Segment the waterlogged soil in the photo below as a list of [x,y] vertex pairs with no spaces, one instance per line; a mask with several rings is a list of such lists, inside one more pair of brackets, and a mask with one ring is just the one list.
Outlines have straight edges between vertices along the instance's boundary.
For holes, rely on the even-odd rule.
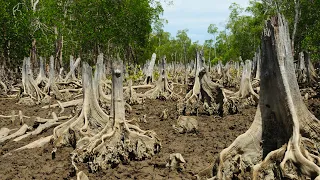
[[[147,122],[138,122],[139,126],[145,130],[152,130],[156,132],[161,141],[162,146],[161,152],[150,159],[142,161],[133,161],[125,165],[120,165],[112,169],[104,170],[94,173],[88,172],[86,164],[78,164],[79,168],[87,174],[90,180],[97,179],[153,179],[157,180],[166,179],[194,179],[194,175],[208,166],[217,158],[219,152],[230,144],[239,135],[245,132],[251,124],[254,118],[256,107],[252,107],[244,110],[239,114],[224,117],[200,115],[197,119],[199,124],[199,133],[195,134],[182,134],[176,133],[172,127],[176,122],[178,115],[176,109],[176,102],[172,101],[150,100],[146,100],[145,104],[132,106],[132,111],[127,114],[127,119],[138,119],[146,115]],[[53,127],[37,136],[32,136],[17,142],[10,141],[0,144],[0,180],[13,179],[76,179],[76,174],[72,167],[70,159],[70,154],[73,150],[70,146],[58,149],[54,159],[52,159],[52,145],[48,144],[42,148],[38,148],[14,152],[12,151],[40,138],[52,135]],[[17,100],[13,99],[0,99],[0,115],[10,115],[14,109],[16,114],[20,110],[25,116],[29,116],[31,119],[25,119],[23,123],[33,126],[36,117],[50,118],[52,112],[60,113],[60,108],[46,109],[42,109],[40,105],[33,107],[26,107],[16,104]],[[165,164],[171,153],[181,153],[186,161],[185,168],[179,172],[170,170],[163,166],[157,166],[154,164]],[[20,121],[17,117],[14,124],[10,118],[0,118],[0,128],[5,127],[12,129],[21,127]],[[312,100],[306,103],[310,105],[310,110],[319,110],[320,100]],[[160,120],[160,114],[165,108],[168,112],[168,119]],[[72,108],[69,108],[61,115],[72,115]],[[315,115],[319,115],[318,111]]]

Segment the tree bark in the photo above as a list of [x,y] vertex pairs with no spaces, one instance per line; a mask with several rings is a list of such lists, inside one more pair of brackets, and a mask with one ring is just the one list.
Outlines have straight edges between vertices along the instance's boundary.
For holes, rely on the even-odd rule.
[[216,166],[212,169],[217,179],[231,179],[234,177],[245,179],[249,177],[252,179],[282,179],[286,178],[293,179],[320,179],[319,154],[318,150],[320,139],[320,122],[314,115],[309,112],[302,100],[294,71],[293,58],[287,22],[282,15],[278,15],[270,20],[266,21],[262,41],[261,87],[259,104],[254,121],[248,131],[240,136],[227,148],[221,152]]
[[112,104],[111,117],[107,116],[100,108],[96,98],[95,83],[92,82],[92,70],[87,63],[84,63],[83,74],[84,98],[83,108],[80,116],[76,117],[57,127],[54,131],[55,145],[72,144],[75,149],[72,153],[72,163],[77,170],[75,163],[78,162],[87,162],[89,167],[92,172],[95,172],[101,169],[105,169],[116,166],[120,163],[127,163],[131,160],[140,160],[151,157],[160,150],[160,143],[154,132],[150,131],[143,131],[137,126],[129,124],[125,119],[125,112],[123,94],[123,65],[119,60],[113,63],[112,78],[113,85],[112,94]]
[[152,82],[153,82],[153,71],[155,63],[156,58],[156,54],[154,53],[153,52],[150,63],[147,69],[146,76],[146,78],[144,84],[148,84]]
[[295,13],[294,24],[291,40],[291,44],[293,56],[294,56],[295,48],[294,49],[295,41],[294,43],[295,39],[296,33],[297,32],[298,24],[301,12],[300,14],[300,0],[294,0],[295,6]]

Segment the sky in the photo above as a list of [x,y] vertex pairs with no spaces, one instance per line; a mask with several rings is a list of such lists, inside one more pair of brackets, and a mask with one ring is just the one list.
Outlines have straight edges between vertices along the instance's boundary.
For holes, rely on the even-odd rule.
[[234,2],[238,4],[242,7],[247,7],[249,4],[249,0],[173,0],[173,5],[168,6],[163,4],[164,12],[162,18],[167,19],[169,23],[164,25],[164,30],[171,33],[171,35],[175,37],[178,30],[188,29],[188,35],[192,41],[199,41],[200,44],[203,44],[205,40],[213,39],[212,35],[207,33],[207,29],[210,24],[215,24],[219,29],[219,31],[224,30],[225,25],[228,19],[230,11],[229,10],[229,6]]

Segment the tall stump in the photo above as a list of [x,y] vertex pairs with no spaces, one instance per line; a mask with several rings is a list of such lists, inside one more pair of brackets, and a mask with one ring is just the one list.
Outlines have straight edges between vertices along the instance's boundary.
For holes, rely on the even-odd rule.
[[320,169],[319,147],[320,139],[320,122],[314,115],[309,112],[302,100],[294,70],[293,59],[287,22],[282,15],[278,15],[270,20],[266,21],[262,41],[261,82],[261,87],[259,103],[255,118],[253,123],[246,133],[241,135],[227,148],[221,152],[216,165],[213,169],[214,176],[218,179],[248,179],[251,175],[251,179],[319,179]]

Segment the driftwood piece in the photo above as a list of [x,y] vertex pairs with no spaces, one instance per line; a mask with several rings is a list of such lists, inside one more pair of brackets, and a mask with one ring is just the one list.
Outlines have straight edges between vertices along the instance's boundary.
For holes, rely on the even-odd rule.
[[2,143],[6,141],[22,135],[26,133],[29,129],[30,127],[27,125],[25,124],[21,126],[21,128],[14,133],[4,137],[0,139],[0,143]]
[[49,143],[52,138],[52,135],[42,138],[39,139],[35,141],[24,146],[14,150],[15,151],[20,151],[26,149],[30,149],[43,147],[44,145]]

